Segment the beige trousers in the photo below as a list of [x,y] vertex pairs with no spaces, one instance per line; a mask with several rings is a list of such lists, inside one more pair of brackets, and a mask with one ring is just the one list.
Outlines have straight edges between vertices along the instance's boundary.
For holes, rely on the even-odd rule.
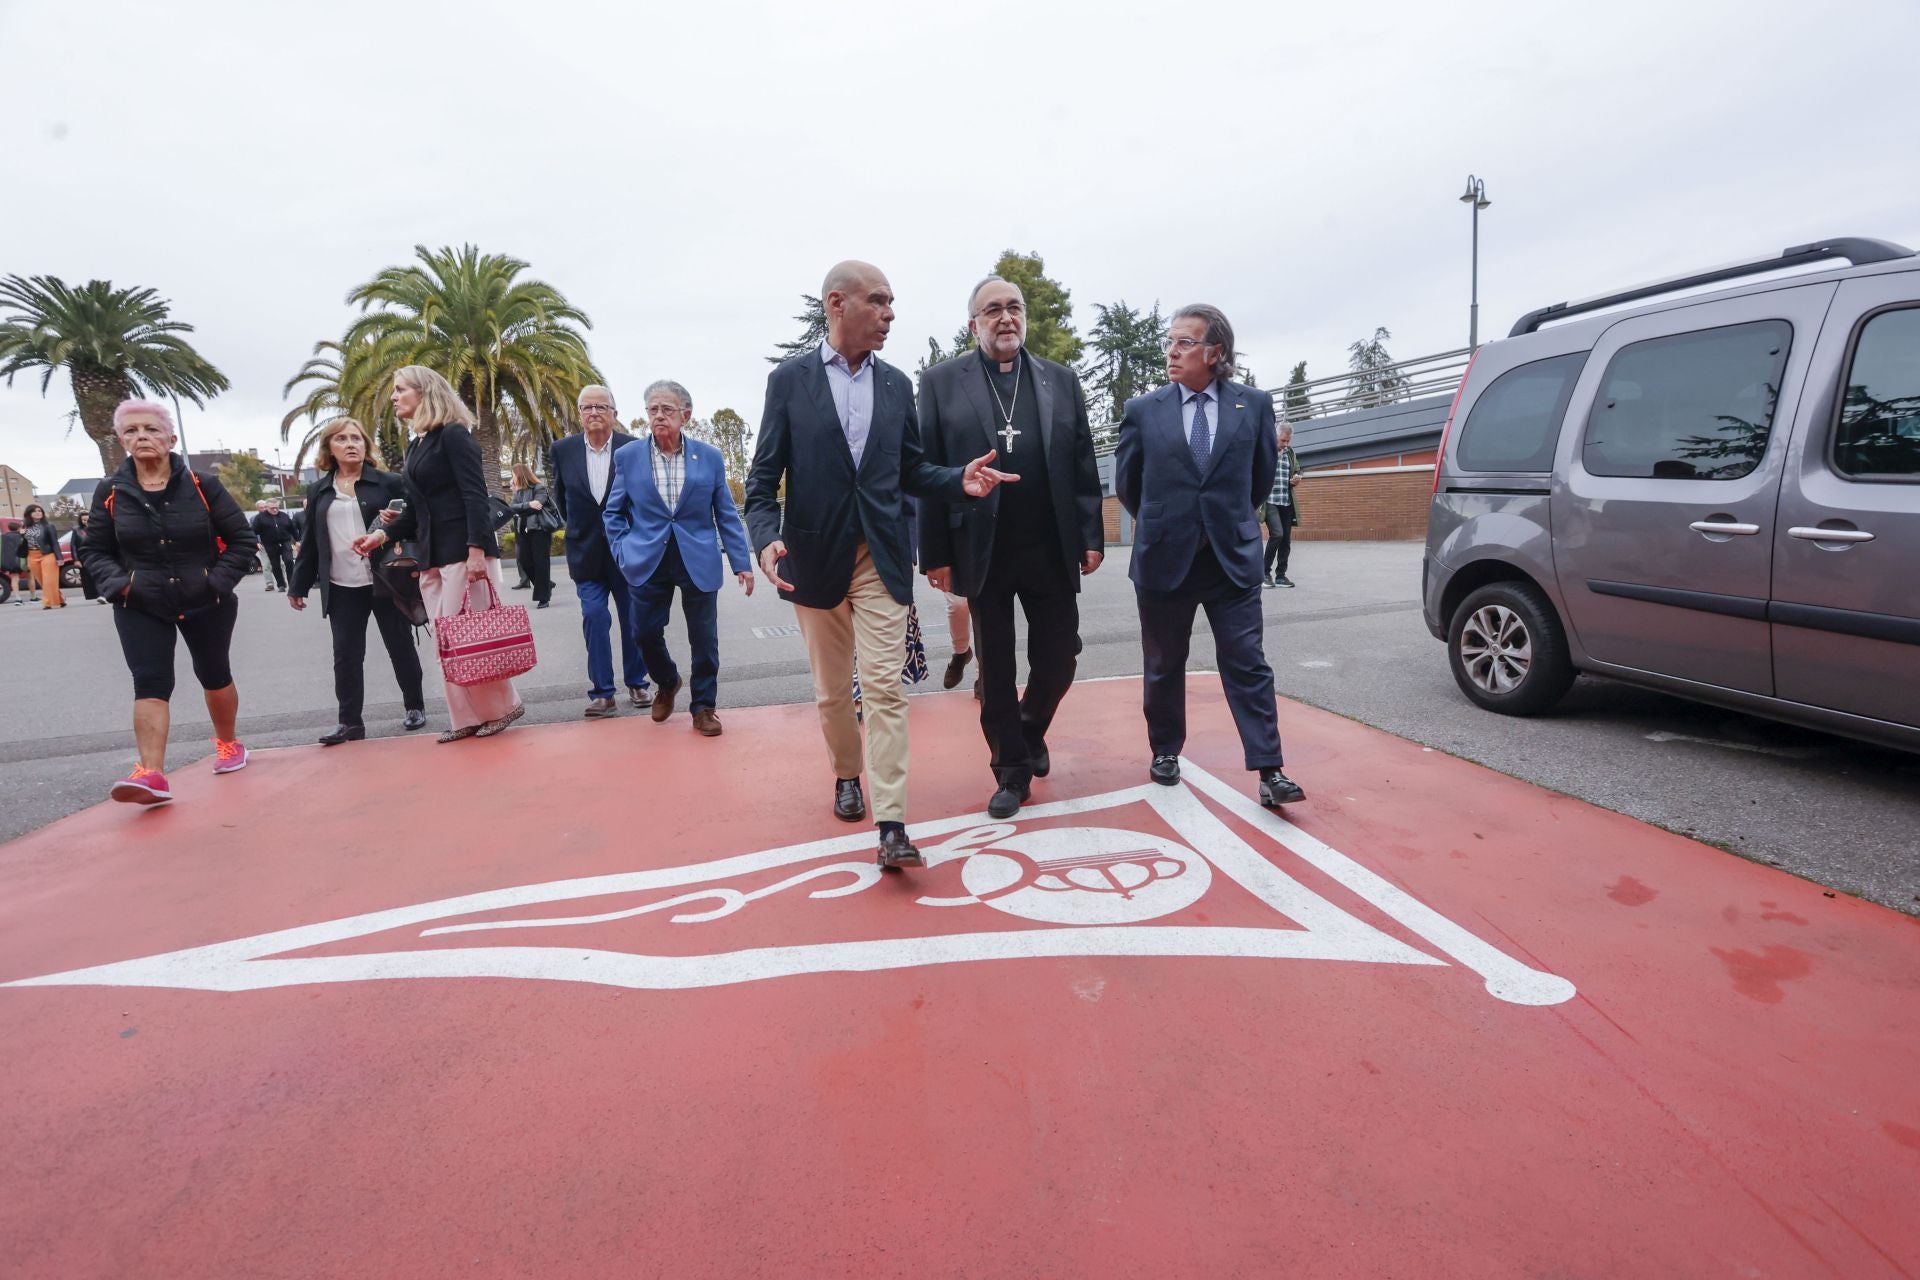
[[[456,685],[443,679],[452,728],[458,729],[482,724],[506,715],[521,701],[511,680],[502,680],[467,686]],[[435,568],[422,569],[419,580],[424,604],[429,615],[435,619],[461,612],[467,587],[466,566],[463,561]],[[496,595],[500,595],[502,584],[498,558],[488,557],[487,562],[488,577]],[[486,591],[474,582],[474,604],[476,609],[487,607]]]
[[847,597],[832,609],[795,608],[798,624],[807,648],[820,724],[836,778],[858,778],[862,772],[863,749],[861,725],[855,715],[852,686],[856,650],[860,667],[868,750],[866,759],[871,817],[876,821],[905,821],[909,748],[906,698],[902,685],[909,606],[893,600],[874,566],[866,544],[859,546]]
[[971,644],[970,623],[970,607],[966,598],[950,593],[943,593],[945,597],[951,649],[954,654],[969,652]]

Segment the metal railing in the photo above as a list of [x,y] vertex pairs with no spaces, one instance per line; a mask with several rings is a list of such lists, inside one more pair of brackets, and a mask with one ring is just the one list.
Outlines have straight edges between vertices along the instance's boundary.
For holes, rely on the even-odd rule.
[[1308,381],[1300,385],[1268,388],[1274,396],[1277,415],[1284,420],[1299,423],[1440,394],[1452,395],[1467,366],[1472,350],[1464,348],[1397,362],[1371,370],[1353,371]]

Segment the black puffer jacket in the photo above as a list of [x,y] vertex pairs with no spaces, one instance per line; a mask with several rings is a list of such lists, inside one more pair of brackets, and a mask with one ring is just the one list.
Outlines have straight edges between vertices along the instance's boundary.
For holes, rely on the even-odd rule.
[[[177,454],[170,457],[172,472],[167,489],[153,494],[140,489],[131,458],[96,488],[82,558],[100,593],[115,604],[170,619],[183,618],[213,607],[232,594],[255,560],[257,540],[238,504],[213,476],[190,474]],[[216,537],[225,541],[225,551],[218,550]]]

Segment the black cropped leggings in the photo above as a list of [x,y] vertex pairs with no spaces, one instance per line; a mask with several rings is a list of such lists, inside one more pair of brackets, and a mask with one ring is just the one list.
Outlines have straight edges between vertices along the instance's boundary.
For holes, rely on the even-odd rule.
[[132,675],[135,699],[150,698],[169,701],[175,685],[175,635],[185,640],[196,679],[205,690],[218,690],[234,683],[229,662],[230,643],[237,616],[237,598],[229,596],[211,609],[180,619],[166,619],[121,604],[114,607],[115,624],[125,659]]

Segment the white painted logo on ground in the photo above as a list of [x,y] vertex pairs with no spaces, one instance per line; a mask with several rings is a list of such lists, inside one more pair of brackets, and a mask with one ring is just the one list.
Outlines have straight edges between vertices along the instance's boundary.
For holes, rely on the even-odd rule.
[[[734,917],[761,901],[804,888],[807,899],[828,900],[865,893],[881,882],[867,832],[696,864],[488,891],[6,984],[10,986],[108,985],[239,991],[314,983],[411,978],[497,977],[576,981],[632,988],[686,989],[824,972],[860,972],[969,961],[1072,956],[1128,956],[1290,958],[1433,966],[1453,962],[1478,974],[1490,995],[1515,1004],[1551,1006],[1576,994],[1570,981],[1521,963],[1187,760],[1181,786],[1148,786],[1026,807],[1017,822],[994,822],[979,813],[914,825],[911,830],[932,868],[959,861],[960,896],[925,893],[900,907],[986,913],[978,931],[753,947],[700,954],[648,954],[537,942],[541,931],[658,917],[669,926],[697,926]],[[1399,925],[1437,955],[1387,934],[1307,888],[1235,833],[1198,796],[1205,796]],[[1194,906],[1221,880],[1236,885],[1285,918],[1284,924],[1260,927],[1152,923]],[[397,930],[419,939],[472,938],[477,945],[343,955],[293,955]],[[1099,823],[1100,814],[1134,805],[1149,806],[1173,836]],[[507,914],[550,903],[584,905],[646,899],[617,909],[527,917]],[[752,890],[733,883],[789,867],[795,873]],[[990,927],[997,914],[1054,928]],[[1087,825],[1032,827],[1031,822],[1079,816]]]

